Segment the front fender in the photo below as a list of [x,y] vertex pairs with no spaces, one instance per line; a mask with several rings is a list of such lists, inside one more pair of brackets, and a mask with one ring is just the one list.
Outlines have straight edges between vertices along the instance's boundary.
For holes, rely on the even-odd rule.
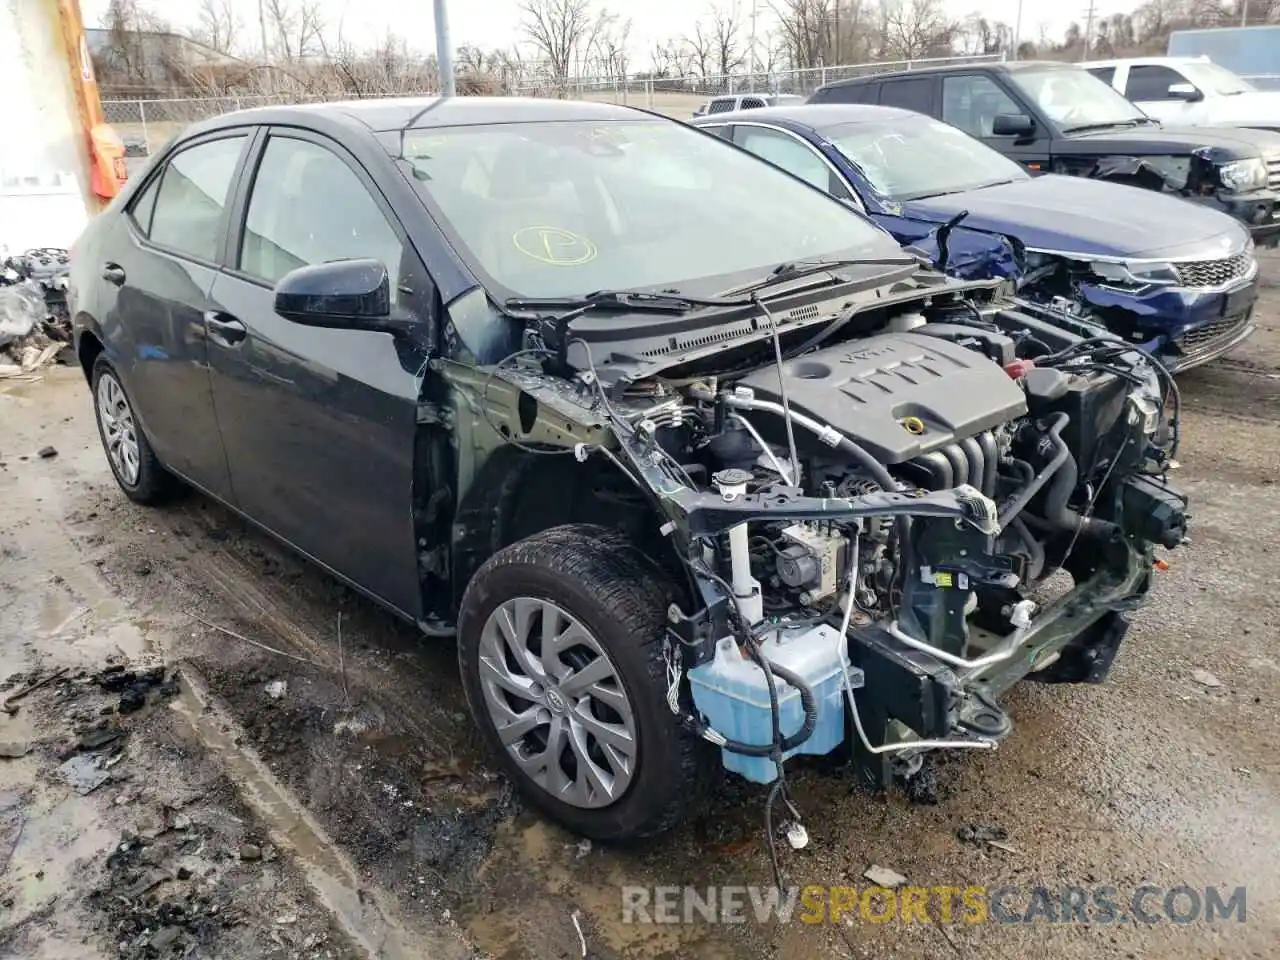
[[[945,273],[962,280],[988,279],[1008,279],[1016,282],[1025,272],[1025,259],[1021,244],[1015,237],[968,228],[961,225],[952,230],[947,241],[948,253]],[[878,224],[890,232],[900,244],[918,251],[932,262],[937,262],[939,254],[937,233],[941,225],[931,222],[880,214],[873,217]]]

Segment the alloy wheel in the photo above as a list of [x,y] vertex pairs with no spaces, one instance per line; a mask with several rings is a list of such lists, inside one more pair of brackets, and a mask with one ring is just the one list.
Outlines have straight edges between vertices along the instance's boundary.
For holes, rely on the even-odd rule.
[[552,601],[518,596],[499,605],[484,624],[479,643],[479,671],[485,705],[500,740],[522,770],[535,783],[564,803],[583,808],[606,807],[623,796],[635,774],[638,749],[635,715],[614,663],[596,638],[574,616]]
[[99,378],[97,388],[97,408],[106,452],[117,474],[125,484],[132,487],[138,483],[140,472],[140,451],[134,415],[121,385],[112,373],[103,373]]

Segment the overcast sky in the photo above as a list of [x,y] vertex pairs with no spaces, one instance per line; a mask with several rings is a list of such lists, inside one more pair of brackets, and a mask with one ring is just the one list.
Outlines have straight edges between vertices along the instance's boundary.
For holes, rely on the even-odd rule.
[[[373,45],[390,30],[406,39],[413,48],[424,51],[434,50],[435,38],[431,0],[320,0],[331,34],[342,24],[344,38],[358,46]],[[601,0],[610,11],[632,21],[630,52],[636,69],[645,69],[654,43],[689,32],[694,24],[711,6],[699,0]],[[485,47],[506,47],[523,39],[520,30],[519,0],[448,0],[450,27],[454,45],[473,44]],[[1023,0],[1021,39],[1036,40],[1042,25],[1056,38],[1072,20],[1083,21],[1087,0]],[[945,0],[949,12],[958,18],[980,8],[989,18],[1014,24],[1020,0]],[[162,15],[177,27],[196,22],[199,0],[141,0],[142,5]],[[232,0],[243,22],[241,43],[256,48],[258,0]],[[80,0],[86,26],[98,25],[109,0]],[[766,0],[759,0],[758,30],[763,34],[775,21]],[[1132,6],[1123,0],[1095,0],[1099,16]],[[737,0],[745,11],[752,0]]]

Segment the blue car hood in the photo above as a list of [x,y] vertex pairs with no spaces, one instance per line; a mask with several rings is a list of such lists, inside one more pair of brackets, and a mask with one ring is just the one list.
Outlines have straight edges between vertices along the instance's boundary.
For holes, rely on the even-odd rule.
[[1229,215],[1155,191],[1069,176],[1047,175],[967,192],[902,202],[902,216],[939,224],[965,210],[970,211],[962,226],[971,229],[1004,234],[1018,239],[1028,248],[1083,254],[1128,257],[1174,255],[1174,251],[1204,246],[1218,238],[1229,238],[1233,244],[1240,240],[1242,230]]

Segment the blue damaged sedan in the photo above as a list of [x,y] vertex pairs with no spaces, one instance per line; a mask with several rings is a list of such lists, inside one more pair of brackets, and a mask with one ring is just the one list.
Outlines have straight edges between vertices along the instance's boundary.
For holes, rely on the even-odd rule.
[[1258,266],[1249,232],[1229,216],[1173,197],[1118,184],[1050,174],[1037,176],[951,125],[905,109],[864,105],[799,105],[701,117],[693,124],[723,138],[850,204],[893,235],[899,243],[921,251],[950,274],[966,279],[1001,278],[1014,282],[1021,305],[1066,325],[1094,321],[1158,357],[1171,369],[1184,370],[1217,358],[1247,339],[1254,329]]

